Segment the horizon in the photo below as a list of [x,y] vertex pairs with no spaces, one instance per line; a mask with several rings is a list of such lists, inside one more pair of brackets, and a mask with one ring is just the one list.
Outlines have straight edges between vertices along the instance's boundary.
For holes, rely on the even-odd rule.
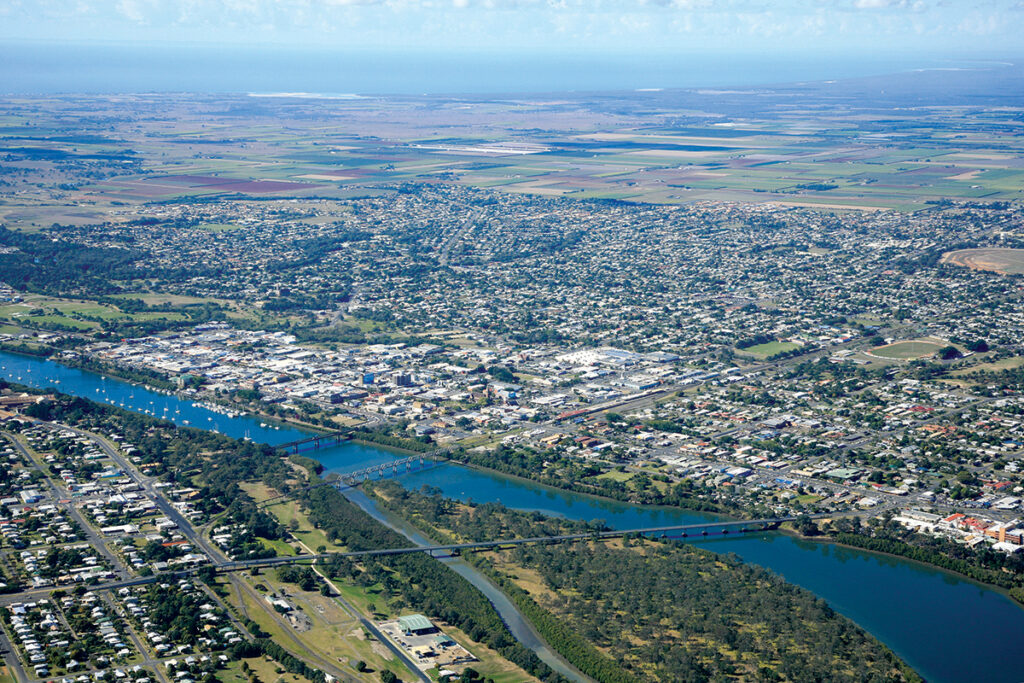
[[634,50],[541,50],[525,54],[500,48],[476,48],[384,50],[370,47],[331,49],[320,46],[262,46],[161,43],[144,46],[132,42],[106,41],[53,42],[27,40],[0,42],[0,61],[7,66],[0,75],[0,92],[11,95],[48,94],[95,94],[164,92],[341,95],[385,96],[394,95],[480,95],[669,90],[714,87],[759,87],[883,76],[920,71],[992,71],[1021,65],[1024,56],[991,52],[955,55],[907,51],[861,54],[838,50],[830,52],[778,51],[765,55],[753,50],[728,53],[688,50],[638,52]]
[[942,0],[782,0],[768,5],[761,0],[266,0],[197,2],[193,0],[42,0],[12,0],[0,9],[0,93],[104,92],[292,92],[382,94],[420,94],[523,93],[750,86],[883,75],[916,69],[962,67],[993,61],[1024,62],[1019,36],[1024,24],[1024,6],[1017,0],[991,0],[983,6]]

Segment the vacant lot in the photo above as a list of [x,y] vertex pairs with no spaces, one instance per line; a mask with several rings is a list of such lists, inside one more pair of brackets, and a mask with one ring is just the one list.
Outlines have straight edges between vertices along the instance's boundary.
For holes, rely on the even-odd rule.
[[1024,274],[1024,249],[979,248],[954,251],[945,254],[941,262],[979,270],[991,271],[1005,274]]

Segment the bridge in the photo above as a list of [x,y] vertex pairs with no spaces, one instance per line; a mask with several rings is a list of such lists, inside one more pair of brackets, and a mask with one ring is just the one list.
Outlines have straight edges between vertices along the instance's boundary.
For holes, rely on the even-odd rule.
[[[699,539],[715,536],[741,535],[771,530],[786,522],[797,521],[797,516],[749,520],[738,520],[616,530],[604,530],[572,534],[450,544],[297,555],[238,561],[218,561],[203,567],[159,573],[146,577],[139,577],[91,586],[93,590],[104,590],[143,585],[173,579],[190,578],[209,568],[219,573],[227,573],[299,563],[325,562],[334,557],[358,559],[362,558],[393,556],[414,553],[426,553],[432,557],[451,557],[466,552],[508,549],[520,545],[566,543],[630,536],[651,535],[662,538]],[[52,587],[28,590],[2,597],[0,601],[13,597],[21,599],[34,595],[47,595],[53,588]],[[811,518],[828,517],[827,513],[818,513]]]
[[256,507],[265,507],[273,505],[287,498],[293,498],[303,492],[325,486],[332,486],[340,490],[357,486],[362,482],[373,479],[380,479],[390,476],[395,476],[425,468],[447,459],[450,449],[444,448],[429,452],[387,462],[340,475],[337,479],[315,483],[272,496],[259,502]]
[[352,432],[349,428],[325,434],[320,434],[303,439],[293,441],[280,444],[276,447],[296,455],[302,451],[317,450],[323,447],[336,446],[349,438]]
[[379,479],[388,476],[396,476],[402,473],[407,473],[430,465],[446,459],[448,449],[439,449],[428,453],[412,456],[383,463],[356,471],[342,474],[336,482],[336,486],[340,489],[342,484],[346,486],[356,486],[360,483],[369,479]]
[[335,557],[354,559],[393,556],[414,553],[426,553],[433,557],[442,557],[456,555],[466,552],[506,549],[521,545],[540,544],[572,543],[580,541],[599,540],[629,536],[644,536],[655,535],[661,538],[698,539],[716,536],[740,535],[771,530],[786,522],[797,521],[797,516],[752,520],[737,520],[616,530],[605,530],[571,534],[436,545],[299,555],[226,562],[216,566],[217,571],[227,572],[305,562],[323,562]]

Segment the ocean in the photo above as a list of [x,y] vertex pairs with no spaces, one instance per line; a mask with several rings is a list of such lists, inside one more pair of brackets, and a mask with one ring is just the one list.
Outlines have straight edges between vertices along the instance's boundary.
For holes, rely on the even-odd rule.
[[0,45],[0,94],[187,92],[210,93],[313,93],[325,95],[410,95],[586,92],[590,91],[746,87],[871,76],[924,69],[974,68],[998,63],[936,55],[904,54],[813,55],[809,54],[770,55],[742,53],[716,54],[690,52],[613,54],[605,52],[417,52],[398,50],[306,49],[169,45],[51,44],[7,42]]

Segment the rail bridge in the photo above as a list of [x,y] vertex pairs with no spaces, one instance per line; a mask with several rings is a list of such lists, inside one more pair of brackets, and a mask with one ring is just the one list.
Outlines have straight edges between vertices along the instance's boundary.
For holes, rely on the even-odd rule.
[[297,454],[303,451],[317,450],[322,447],[326,447],[338,445],[350,437],[353,430],[349,429],[344,429],[324,434],[320,434],[303,439],[293,441],[280,444],[276,446],[293,454]]
[[345,486],[355,486],[364,481],[371,479],[378,479],[410,472],[427,467],[447,459],[448,449],[439,449],[431,452],[391,461],[368,467],[352,472],[342,474],[336,481],[338,487]]

